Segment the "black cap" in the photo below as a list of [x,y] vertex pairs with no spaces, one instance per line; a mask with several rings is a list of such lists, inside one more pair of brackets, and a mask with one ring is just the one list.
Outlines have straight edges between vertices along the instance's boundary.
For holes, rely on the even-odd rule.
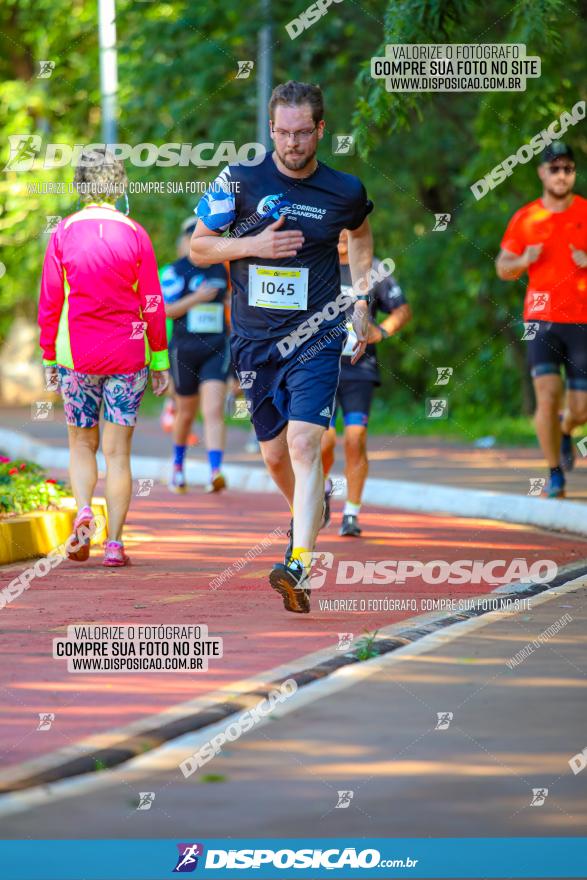
[[181,227],[181,231],[182,235],[191,235],[196,227],[198,220],[197,216],[192,216],[183,221]]
[[545,148],[541,155],[540,162],[543,163],[549,163],[559,158],[566,157],[573,161],[574,161],[574,153],[570,146],[567,145],[560,141],[555,141]]

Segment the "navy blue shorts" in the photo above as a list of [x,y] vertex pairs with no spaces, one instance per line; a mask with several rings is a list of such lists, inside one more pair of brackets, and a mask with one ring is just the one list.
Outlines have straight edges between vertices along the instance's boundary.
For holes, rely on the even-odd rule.
[[275,343],[270,340],[248,340],[233,334],[231,338],[232,357],[247,399],[257,439],[261,442],[270,440],[279,435],[289,421],[296,420],[328,427],[334,411],[334,402],[340,370],[340,362],[345,336],[340,334],[314,336],[285,359],[279,352]]
[[341,379],[336,392],[335,409],[331,423],[331,427],[335,427],[336,419],[336,412],[340,408],[343,414],[344,426],[358,425],[367,428],[375,384],[372,381]]
[[226,382],[230,367],[228,338],[222,350],[210,349],[202,345],[184,341],[176,341],[172,340],[169,347],[170,369],[176,393],[180,396],[192,396],[197,394],[201,383],[211,380]]
[[587,324],[576,324],[541,322],[531,322],[538,325],[536,335],[528,340],[528,358],[533,378],[548,374],[560,374],[562,365],[564,367],[567,387],[574,390],[587,391]]

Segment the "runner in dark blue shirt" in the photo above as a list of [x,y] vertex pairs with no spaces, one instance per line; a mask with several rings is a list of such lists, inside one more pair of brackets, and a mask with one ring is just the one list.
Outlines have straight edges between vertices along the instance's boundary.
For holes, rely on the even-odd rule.
[[[205,491],[216,492],[226,487],[226,482],[221,470],[225,442],[224,403],[230,358],[225,312],[225,304],[228,288],[228,274],[224,263],[195,265],[187,256],[181,255],[179,259],[162,270],[160,279],[167,316],[173,320],[173,330],[169,345],[170,368],[175,388],[177,407],[174,422],[174,459],[169,488],[176,492],[185,492],[184,458],[191,427],[200,402],[204,423],[204,432],[210,467],[210,479]],[[188,242],[197,221],[192,217],[191,222],[183,224],[178,250],[183,255],[185,238]]]
[[[340,531],[340,535],[357,537],[361,534],[358,519],[364,485],[368,474],[367,439],[367,428],[374,389],[381,384],[375,345],[401,329],[411,318],[411,310],[401,289],[391,273],[393,266],[389,266],[389,260],[380,261],[374,258],[372,297],[369,307],[369,341],[364,356],[353,365],[351,355],[354,335],[351,331],[343,352],[340,377],[336,398],[336,409],[342,409],[344,425],[345,474],[347,482],[347,494]],[[326,519],[330,517],[330,496],[334,487],[328,476],[334,463],[334,454],[336,443],[336,410],[329,429],[324,434],[322,440],[322,455],[324,472],[327,479],[325,487]],[[347,234],[343,231],[340,236],[339,247],[342,289],[352,285],[348,259]],[[375,323],[378,311],[389,315],[381,324]]]
[[[198,225],[192,239],[191,254],[196,262],[230,261],[232,288],[232,357],[241,379],[246,376],[246,396],[265,463],[293,512],[293,534],[284,564],[273,566],[269,583],[283,596],[285,609],[300,613],[309,611],[308,576],[317,533],[323,518],[324,481],[320,452],[321,437],[331,420],[344,340],[345,311],[353,305],[351,320],[358,338],[353,359],[360,359],[367,343],[368,276],[372,261],[372,238],[367,216],[373,207],[359,178],[334,170],[316,159],[317,146],[324,133],[322,92],[315,86],[291,81],[274,89],[269,106],[271,135],[275,148],[259,165],[231,165],[223,171],[197,206]],[[341,229],[349,229],[349,261],[355,285],[363,281],[361,294],[341,294],[337,244]]]

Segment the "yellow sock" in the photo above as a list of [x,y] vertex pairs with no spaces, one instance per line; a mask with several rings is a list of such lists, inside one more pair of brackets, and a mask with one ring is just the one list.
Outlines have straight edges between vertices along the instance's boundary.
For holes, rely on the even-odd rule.
[[296,560],[301,562],[309,572],[310,567],[311,553],[307,548],[301,547],[296,547],[292,549],[291,560],[292,561]]

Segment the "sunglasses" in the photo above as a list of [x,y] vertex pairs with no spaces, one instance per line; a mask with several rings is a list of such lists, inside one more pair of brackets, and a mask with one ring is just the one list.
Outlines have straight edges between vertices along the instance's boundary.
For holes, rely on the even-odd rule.
[[555,175],[562,171],[566,175],[570,175],[576,172],[575,165],[552,165],[548,166],[548,171],[551,175]]

